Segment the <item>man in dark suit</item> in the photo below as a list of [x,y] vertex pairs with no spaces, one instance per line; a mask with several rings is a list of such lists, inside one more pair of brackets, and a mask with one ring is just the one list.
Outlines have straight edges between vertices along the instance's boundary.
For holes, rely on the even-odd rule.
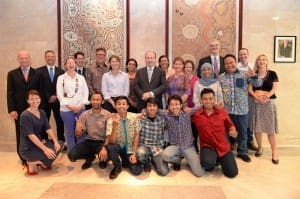
[[160,102],[159,107],[162,108],[162,95],[165,91],[167,87],[166,77],[164,71],[159,68],[160,67],[155,66],[156,57],[156,53],[153,51],[148,51],[145,53],[145,57],[146,67],[142,68],[137,71],[136,78],[136,84],[134,88],[134,91],[138,97],[137,106],[138,111],[141,111],[144,107],[145,109],[145,102],[148,98],[153,97],[154,97]]
[[[50,119],[51,111],[52,109],[55,120],[57,129],[57,139],[64,142],[65,141],[64,132],[64,125],[60,115],[60,105],[56,95],[56,84],[58,76],[64,73],[64,71],[59,67],[55,66],[56,56],[55,57],[55,52],[52,50],[47,50],[44,55],[45,61],[46,61],[46,65],[42,66],[41,67],[37,69],[37,71],[39,78],[40,91],[42,100],[41,107],[46,113],[48,120]],[[47,137],[46,133],[44,138],[48,138]]]
[[7,104],[8,112],[10,116],[15,122],[16,133],[17,151],[18,155],[21,160],[23,165],[27,162],[21,157],[19,153],[20,135],[20,115],[28,106],[26,98],[27,98],[27,92],[32,89],[38,90],[39,86],[38,85],[38,77],[35,70],[30,66],[30,62],[31,62],[29,53],[24,50],[20,50],[17,55],[17,59],[19,64],[19,67],[8,72],[7,79]]
[[206,57],[200,59],[197,71],[197,74],[200,79],[201,75],[201,68],[202,64],[207,63],[208,63],[212,64],[215,76],[216,77],[220,74],[224,72],[225,72],[224,67],[224,58],[219,55],[220,45],[220,41],[215,39],[211,41],[209,45],[210,47],[210,55]]
[[84,62],[85,60],[84,53],[80,51],[77,51],[74,55],[76,67],[76,72],[81,75],[83,75],[86,79],[86,67],[84,67]]

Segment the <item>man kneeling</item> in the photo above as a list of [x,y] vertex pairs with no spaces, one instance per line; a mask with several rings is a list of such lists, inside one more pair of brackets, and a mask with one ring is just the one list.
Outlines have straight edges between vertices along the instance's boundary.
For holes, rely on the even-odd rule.
[[200,158],[201,164],[205,169],[207,171],[212,171],[217,162],[219,162],[221,166],[223,172],[226,177],[233,178],[238,174],[238,170],[236,162],[232,152],[231,151],[229,142],[227,136],[226,131],[229,131],[230,136],[234,137],[238,136],[236,130],[228,114],[224,109],[220,109],[214,108],[215,100],[215,94],[213,90],[209,88],[204,88],[201,93],[201,102],[203,107],[193,115],[192,120],[195,124],[199,135],[200,143]]
[[137,159],[136,154],[139,142],[139,131],[141,130],[141,126],[140,122],[137,118],[137,115],[126,111],[129,107],[129,102],[127,96],[120,96],[115,99],[115,107],[118,112],[116,114],[112,114],[112,118],[108,119],[107,127],[107,131],[106,135],[109,136],[108,155],[109,159],[112,160],[114,167],[111,172],[109,178],[113,179],[117,178],[121,171],[122,167],[129,168],[130,173],[136,176],[142,174],[142,167],[141,163]]
[[85,163],[82,165],[82,169],[86,169],[91,167],[92,163],[95,159],[95,154],[99,154],[99,161],[100,159],[99,165],[102,169],[106,168],[107,162],[107,152],[105,147],[108,143],[108,138],[106,138],[106,122],[109,117],[111,117],[111,113],[100,107],[103,103],[103,95],[100,93],[93,93],[91,97],[91,104],[92,108],[86,111],[80,115],[79,119],[76,119],[76,124],[75,135],[79,137],[86,132],[87,134],[85,141],[74,146],[71,150],[68,155],[70,161],[75,161],[78,159],[85,159]]

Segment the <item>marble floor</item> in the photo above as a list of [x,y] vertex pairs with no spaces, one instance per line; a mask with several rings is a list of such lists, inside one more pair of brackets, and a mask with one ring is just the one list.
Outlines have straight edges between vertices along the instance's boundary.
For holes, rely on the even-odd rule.
[[[279,166],[271,164],[271,156],[270,149],[265,148],[263,156],[259,158],[254,157],[254,152],[249,152],[253,162],[247,163],[237,159],[239,174],[236,178],[230,179],[223,176],[220,168],[213,172],[207,173],[202,177],[198,178],[192,175],[184,161],[181,171],[178,172],[171,170],[168,176],[164,177],[157,176],[152,170],[150,174],[144,173],[137,177],[131,176],[127,171],[123,171],[117,179],[111,181],[108,177],[112,164],[102,171],[95,160],[92,167],[82,172],[81,167],[83,161],[71,162],[68,160],[67,156],[64,152],[60,159],[54,167],[52,171],[40,171],[37,176],[28,176],[22,168],[17,159],[16,153],[6,149],[6,147],[0,146],[0,154],[2,161],[0,165],[0,198],[7,199],[31,199],[40,198],[53,184],[62,183],[73,183],[100,184],[110,185],[115,184],[120,185],[139,186],[143,185],[160,186],[175,186],[179,188],[185,186],[215,186],[220,187],[227,198],[230,199],[241,198],[246,199],[261,198],[266,199],[270,198],[289,199],[300,198],[300,147],[291,147],[279,148],[280,160]],[[83,190],[72,197],[62,197],[65,198],[85,198],[85,192]],[[184,198],[195,198],[194,194],[200,194],[193,192],[188,192]],[[110,198],[108,194],[107,196],[95,196],[91,198]]]

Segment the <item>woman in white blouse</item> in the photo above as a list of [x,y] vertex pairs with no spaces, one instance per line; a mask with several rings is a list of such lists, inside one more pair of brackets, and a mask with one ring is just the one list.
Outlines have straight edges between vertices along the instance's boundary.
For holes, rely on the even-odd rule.
[[111,112],[116,112],[115,107],[115,103],[114,99],[119,96],[124,96],[128,97],[129,93],[129,79],[128,75],[120,70],[120,59],[117,55],[113,55],[109,58],[110,70],[110,71],[104,74],[102,80],[102,91],[105,101],[103,105],[103,108]]
[[60,111],[62,119],[64,123],[65,132],[65,136],[67,144],[67,148],[69,152],[76,144],[81,142],[85,140],[85,135],[77,138],[75,138],[75,130],[76,120],[84,110],[85,105],[89,104],[88,97],[88,89],[87,84],[84,77],[76,73],[75,68],[75,63],[74,59],[70,57],[66,59],[64,66],[65,66],[66,72],[58,77],[57,83],[56,88],[57,86],[57,96],[60,103]]

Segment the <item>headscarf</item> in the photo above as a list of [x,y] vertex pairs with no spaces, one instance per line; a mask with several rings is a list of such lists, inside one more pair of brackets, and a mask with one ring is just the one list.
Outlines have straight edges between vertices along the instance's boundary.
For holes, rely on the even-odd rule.
[[[199,80],[200,83],[205,86],[208,86],[218,81],[217,80],[217,79],[214,78],[214,74],[213,72],[212,65],[209,63],[205,63],[201,65],[201,78]],[[206,77],[204,76],[203,71],[206,67],[207,68],[211,70],[211,77]]]

